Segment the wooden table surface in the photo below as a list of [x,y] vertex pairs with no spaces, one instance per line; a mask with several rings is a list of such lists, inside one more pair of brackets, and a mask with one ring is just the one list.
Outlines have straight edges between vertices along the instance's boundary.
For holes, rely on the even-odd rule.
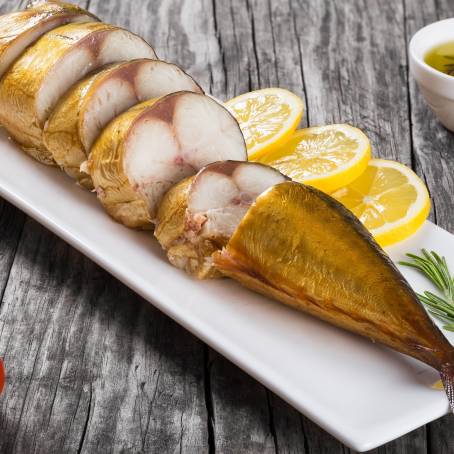
[[[4,201],[0,201],[0,357],[4,357],[10,379],[5,393],[0,399],[0,453],[95,453],[99,452],[164,453],[344,453],[350,451],[295,410],[48,231]],[[417,29],[438,19],[454,16],[454,1],[445,0],[267,0],[80,0],[81,4],[106,21],[127,27],[148,39],[162,59],[176,62],[194,76],[207,91],[224,100],[259,87],[281,86],[293,91],[305,99],[304,125],[347,122],[363,129],[370,136],[375,156],[396,159],[413,167],[429,186],[433,203],[432,220],[454,233],[454,136],[440,126],[426,106],[408,74],[407,41]],[[454,453],[454,417],[447,416],[379,449],[376,453]],[[23,7],[26,1],[0,0],[0,13]]]

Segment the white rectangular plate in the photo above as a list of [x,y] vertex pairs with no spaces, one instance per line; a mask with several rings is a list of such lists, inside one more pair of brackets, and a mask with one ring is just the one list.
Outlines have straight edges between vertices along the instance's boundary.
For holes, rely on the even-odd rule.
[[[447,413],[448,405],[444,392],[432,389],[431,385],[439,379],[437,373],[423,364],[359,337],[341,330],[248,291],[229,280],[198,282],[168,264],[151,234],[129,230],[111,220],[100,207],[94,195],[76,186],[61,171],[38,164],[21,152],[0,133],[0,195],[11,202],[78,249],[157,307],[283,398],[345,444],[359,451],[365,451],[381,445]],[[441,251],[454,269],[454,236],[428,222],[415,236],[388,251],[395,262],[408,251],[417,252],[421,247]],[[416,291],[427,289],[427,282],[411,269],[401,269]]]

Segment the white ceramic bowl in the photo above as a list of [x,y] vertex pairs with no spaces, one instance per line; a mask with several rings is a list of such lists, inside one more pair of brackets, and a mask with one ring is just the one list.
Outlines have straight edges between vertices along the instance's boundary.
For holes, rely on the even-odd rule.
[[454,18],[433,23],[419,30],[412,38],[409,45],[409,58],[410,72],[417,82],[419,87],[427,102],[441,123],[447,128],[454,132],[454,77],[443,73],[433,68],[424,62],[424,58],[428,51],[439,45],[450,41],[454,41]]

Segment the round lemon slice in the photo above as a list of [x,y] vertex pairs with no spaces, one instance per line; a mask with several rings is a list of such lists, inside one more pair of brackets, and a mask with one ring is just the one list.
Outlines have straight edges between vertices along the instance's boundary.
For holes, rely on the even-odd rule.
[[255,159],[280,147],[288,141],[296,129],[302,117],[304,106],[300,98],[287,90],[279,88],[268,88],[243,94],[225,103],[226,106],[238,121],[246,142],[249,158]]
[[417,175],[409,168],[397,162],[379,159],[372,159],[363,174],[356,180],[347,186],[336,191],[331,195],[354,213],[371,233],[381,246],[387,246],[402,240],[415,233],[428,217],[430,210],[430,199],[428,191],[425,185]]
[[365,169],[371,157],[371,148],[368,137],[360,130],[344,123],[324,126],[307,128],[296,131],[288,143],[275,152],[263,155],[259,158],[260,162],[267,164],[277,169],[294,180],[313,186],[325,192],[331,192],[350,183],[360,176]]

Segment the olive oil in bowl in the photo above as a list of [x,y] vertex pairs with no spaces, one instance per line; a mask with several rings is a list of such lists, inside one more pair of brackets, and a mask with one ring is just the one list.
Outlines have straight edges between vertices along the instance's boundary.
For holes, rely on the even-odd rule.
[[454,76],[454,40],[446,43],[436,46],[426,53],[424,59],[427,64],[433,68],[450,76]]

